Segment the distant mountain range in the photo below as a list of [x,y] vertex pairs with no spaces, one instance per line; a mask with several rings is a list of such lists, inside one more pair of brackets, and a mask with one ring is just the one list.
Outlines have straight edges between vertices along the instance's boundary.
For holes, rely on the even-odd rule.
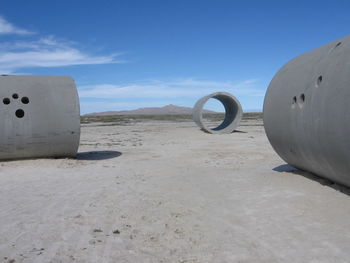
[[[156,107],[140,108],[135,110],[115,111],[109,111],[86,114],[88,116],[95,116],[114,115],[167,115],[188,114],[192,114],[192,108],[188,107],[183,107],[175,105],[170,104],[163,107]],[[204,110],[203,113],[219,113],[214,111]]]

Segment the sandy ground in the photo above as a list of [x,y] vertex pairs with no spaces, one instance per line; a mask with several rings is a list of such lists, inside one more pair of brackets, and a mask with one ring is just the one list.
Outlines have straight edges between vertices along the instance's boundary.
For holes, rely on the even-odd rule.
[[348,189],[306,173],[295,171],[278,157],[269,144],[260,122],[251,121],[238,128],[241,132],[224,135],[213,135],[202,132],[191,122],[148,121],[124,126],[99,126],[95,123],[83,125],[80,152],[77,159],[47,159],[0,162],[0,262],[179,262],[350,262],[350,198]]

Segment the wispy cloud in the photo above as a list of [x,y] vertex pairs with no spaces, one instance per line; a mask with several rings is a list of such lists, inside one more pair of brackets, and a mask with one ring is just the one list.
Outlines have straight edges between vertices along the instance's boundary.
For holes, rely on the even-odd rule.
[[70,43],[56,40],[54,37],[46,37],[38,40],[30,41],[19,41],[11,43],[6,43],[0,44],[0,72],[3,74],[7,74],[12,73],[18,69],[34,67],[57,67],[77,65],[99,64],[116,63],[121,63],[116,58],[121,54],[114,54],[103,56],[95,56],[84,53],[75,47]]
[[1,16],[0,17],[0,35],[8,34],[23,35],[30,35],[35,33],[24,29],[22,29],[17,27],[8,22],[6,19]]
[[[110,111],[125,110],[135,109],[139,108],[148,107],[162,107],[167,104],[162,101],[147,101],[141,102],[129,101],[125,102],[121,101],[82,101],[80,102],[81,110],[81,114],[91,113],[96,112]],[[176,104],[176,102],[173,103]]]
[[92,98],[109,99],[114,98],[119,99],[134,98],[132,99],[145,98],[166,98],[189,97],[195,97],[222,90],[239,95],[264,96],[264,92],[254,86],[256,80],[248,80],[237,83],[227,82],[206,81],[191,79],[179,79],[181,80],[159,81],[155,80],[122,85],[105,84],[89,86],[79,86],[79,94],[81,98]]
[[106,55],[92,55],[82,51],[78,44],[71,41],[60,40],[53,36],[39,36],[38,34],[32,37],[25,36],[33,34],[32,32],[18,28],[14,26],[0,16],[0,34],[13,34],[18,35],[18,39],[9,42],[3,41],[0,44],[0,74],[10,74],[15,72],[19,69],[37,67],[59,67],[77,65],[105,64],[116,63],[121,63],[124,62],[118,59],[121,54],[117,53]]

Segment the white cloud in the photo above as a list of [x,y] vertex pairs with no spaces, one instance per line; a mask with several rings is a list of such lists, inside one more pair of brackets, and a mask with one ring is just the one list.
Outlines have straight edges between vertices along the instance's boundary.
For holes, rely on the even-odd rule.
[[255,80],[249,80],[238,83],[226,82],[205,81],[190,79],[181,79],[183,80],[160,81],[148,81],[122,85],[105,84],[88,86],[79,86],[79,94],[81,98],[118,99],[134,99],[145,98],[143,99],[151,98],[155,99],[160,98],[164,98],[197,97],[206,95],[220,90],[229,92],[235,94],[236,96],[243,95],[257,96],[259,97],[264,96],[264,91],[261,90],[255,87]]
[[[184,106],[192,107],[197,100],[203,96],[207,95],[214,92],[221,91],[229,92],[235,96],[241,101],[242,105],[248,109],[259,108],[263,99],[265,91],[260,88],[256,80],[248,80],[237,83],[226,81],[208,81],[192,79],[178,79],[176,80],[161,81],[159,80],[139,81],[131,84],[117,85],[107,84],[83,86],[78,85],[78,89],[81,105],[82,114],[94,112],[122,110],[136,109],[142,107],[159,107],[168,104],[174,104]],[[259,106],[255,106],[257,100],[259,102]],[[255,101],[253,104],[250,100]]]
[[13,25],[7,21],[2,17],[0,15],[0,35],[3,34],[8,34],[25,35],[29,35],[34,34],[33,32],[22,29],[19,28]]
[[[15,72],[19,69],[35,67],[57,67],[77,65],[102,64],[115,63],[120,63],[123,61],[115,59],[121,54],[112,54],[99,56],[87,54],[79,49],[77,43],[59,40],[52,36],[46,37],[38,37],[35,39],[18,40],[9,42],[2,41],[0,44],[0,74],[10,74]],[[0,35],[10,34],[23,36],[24,35],[31,35],[35,33],[22,29],[18,28],[13,25],[0,16]]]

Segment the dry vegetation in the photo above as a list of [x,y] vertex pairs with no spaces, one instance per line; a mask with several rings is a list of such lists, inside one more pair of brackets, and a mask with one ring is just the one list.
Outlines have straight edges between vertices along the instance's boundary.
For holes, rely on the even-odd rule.
[[[111,125],[126,125],[130,123],[134,123],[144,121],[170,121],[181,122],[192,121],[192,115],[184,114],[173,115],[169,115],[163,114],[165,115],[113,115],[95,116],[91,116],[87,115],[81,116],[81,123],[101,122],[108,123]],[[243,123],[249,120],[262,120],[262,112],[253,112],[251,113],[244,113],[243,116],[242,123]],[[209,121],[217,122],[223,119],[224,115],[222,112],[218,114],[204,114],[203,117]]]

